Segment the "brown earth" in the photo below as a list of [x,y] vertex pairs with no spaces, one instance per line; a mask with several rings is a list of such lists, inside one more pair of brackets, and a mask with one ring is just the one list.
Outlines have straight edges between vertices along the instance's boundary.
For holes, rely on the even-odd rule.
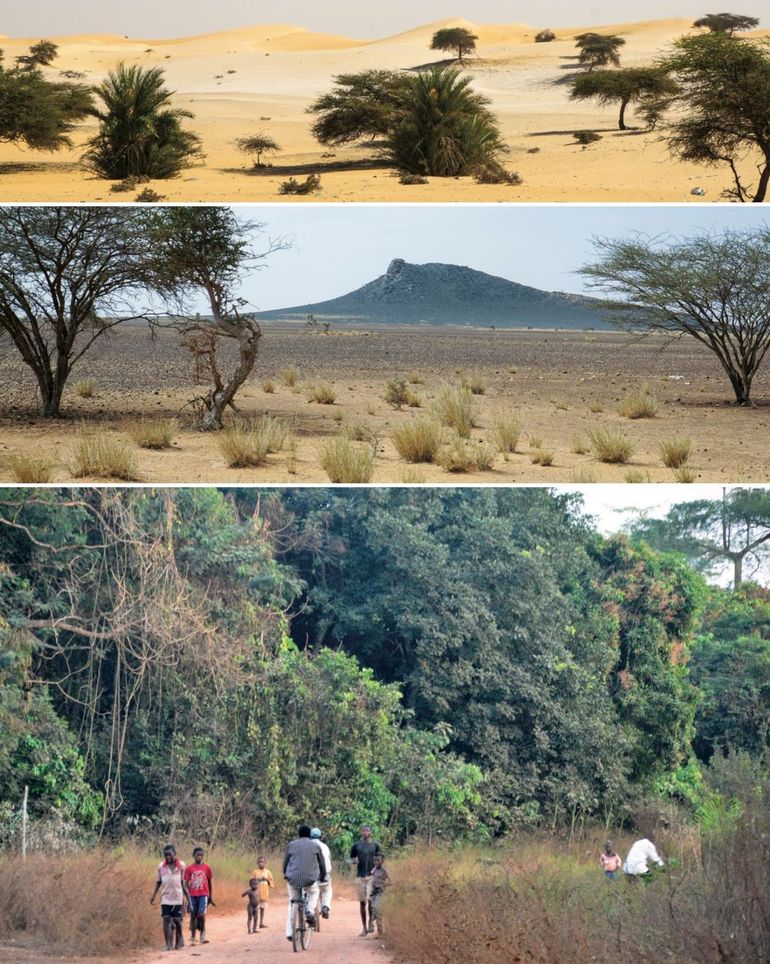
[[[343,430],[365,425],[378,448],[373,482],[487,483],[548,482],[623,482],[629,470],[641,472],[644,480],[672,482],[674,474],[660,462],[659,445],[666,436],[689,436],[694,444],[690,463],[698,482],[768,481],[770,477],[770,374],[766,367],[756,381],[754,407],[738,408],[732,404],[729,384],[711,354],[691,339],[670,340],[611,332],[403,328],[337,331],[325,336],[292,326],[267,327],[257,368],[237,398],[244,415],[268,414],[288,421],[297,438],[294,458],[285,452],[269,456],[267,465],[249,469],[228,469],[221,454],[217,435],[190,429],[190,400],[196,393],[187,356],[171,332],[152,340],[145,328],[126,326],[98,342],[71,379],[61,419],[43,419],[35,414],[35,383],[16,355],[0,357],[0,481],[13,481],[9,457],[20,452],[57,461],[53,482],[73,481],[69,466],[74,438],[83,422],[127,439],[126,424],[141,416],[179,416],[183,425],[171,450],[156,452],[137,449],[141,480],[150,483],[328,483],[318,457],[322,442]],[[478,416],[474,439],[489,439],[492,417],[498,412],[516,413],[524,430],[517,454],[495,458],[492,471],[451,474],[437,465],[409,466],[396,453],[389,436],[395,427],[429,410],[438,387],[462,373],[480,375],[486,392],[476,397]],[[629,465],[607,465],[572,450],[575,437],[605,425],[622,427],[637,447]],[[647,385],[660,403],[655,418],[634,420],[619,416],[617,407],[626,392]],[[422,407],[394,410],[383,398],[387,380],[410,374]],[[332,405],[307,402],[308,387],[324,383],[332,384],[337,397]],[[83,399],[76,396],[73,386],[86,376],[95,379],[95,398]],[[554,465],[545,467],[531,463],[532,449],[539,447],[554,451]],[[296,387],[286,387],[279,373],[293,365],[299,376]]]
[[[534,44],[535,29],[521,24],[478,25],[456,18],[425,25],[390,38],[366,41],[311,33],[289,25],[268,25],[171,40],[141,40],[115,36],[73,36],[52,38],[60,45],[60,55],[48,73],[53,80],[61,69],[84,74],[83,83],[98,84],[118,62],[163,67],[176,104],[195,114],[189,124],[202,138],[206,159],[173,180],[151,183],[152,188],[172,202],[298,200],[278,194],[280,184],[290,176],[321,173],[322,191],[299,200],[342,201],[647,201],[714,202],[732,183],[729,170],[673,161],[656,134],[638,130],[618,131],[616,108],[569,100],[567,81],[577,68],[574,36],[586,27],[555,28],[555,42]],[[508,164],[524,178],[521,187],[480,185],[467,178],[431,178],[427,185],[401,185],[391,169],[375,161],[371,144],[325,149],[312,138],[307,106],[321,93],[330,89],[335,75],[367,69],[417,69],[441,57],[429,49],[433,31],[444,26],[465,26],[478,36],[478,57],[467,63],[476,89],[488,97],[510,151]],[[73,136],[73,149],[53,154],[0,143],[0,201],[131,202],[138,192],[112,193],[111,183],[90,175],[79,163],[84,145],[97,129],[92,121],[79,126]],[[692,31],[690,19],[673,19],[590,27],[591,31],[619,33],[625,40],[621,61],[628,66],[649,64],[678,37]],[[282,146],[271,167],[255,172],[251,160],[235,149],[236,138],[265,131]],[[2,38],[7,61],[23,53],[36,38]],[[575,143],[572,133],[585,128],[601,132],[602,140],[584,150]],[[755,178],[755,158],[747,157],[740,164],[748,182]],[[690,194],[696,186],[706,191],[702,197]]]

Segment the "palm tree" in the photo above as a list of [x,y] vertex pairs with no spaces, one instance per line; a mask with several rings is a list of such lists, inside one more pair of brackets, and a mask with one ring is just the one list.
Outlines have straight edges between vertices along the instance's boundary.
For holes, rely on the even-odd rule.
[[100,123],[99,133],[89,141],[89,150],[84,158],[89,167],[102,177],[113,179],[133,177],[169,178],[175,176],[197,156],[201,156],[201,142],[197,135],[183,130],[180,121],[193,116],[190,112],[169,106],[173,92],[165,89],[162,69],[120,64],[95,91],[104,103],[104,110],[93,110]]
[[392,159],[402,171],[437,176],[455,176],[468,174],[499,157],[507,148],[502,140],[496,118],[487,108],[488,100],[470,89],[470,78],[462,77],[459,70],[445,67],[432,69],[414,78],[390,135],[388,149]]
[[580,63],[588,66],[588,72],[597,66],[602,67],[609,65],[618,66],[620,62],[619,49],[625,45],[625,39],[615,35],[605,35],[589,32],[576,35],[576,45],[580,51],[579,58]]

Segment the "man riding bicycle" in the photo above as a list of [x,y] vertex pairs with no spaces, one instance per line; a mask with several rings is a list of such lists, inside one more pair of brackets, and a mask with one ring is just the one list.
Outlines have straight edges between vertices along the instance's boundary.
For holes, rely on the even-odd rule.
[[332,867],[331,854],[328,846],[322,839],[322,831],[317,827],[311,828],[311,839],[317,840],[322,851],[326,867],[326,882],[319,882],[319,892],[322,918],[329,919],[331,904],[333,894],[332,889],[332,879],[331,881]]
[[293,901],[300,899],[303,887],[306,895],[306,920],[309,926],[315,927],[315,914],[319,896],[319,882],[325,883],[327,879],[325,859],[318,841],[311,839],[311,828],[305,824],[298,826],[298,836],[287,845],[283,867],[283,874],[287,884],[289,898],[286,929],[286,938],[292,941],[293,917]]

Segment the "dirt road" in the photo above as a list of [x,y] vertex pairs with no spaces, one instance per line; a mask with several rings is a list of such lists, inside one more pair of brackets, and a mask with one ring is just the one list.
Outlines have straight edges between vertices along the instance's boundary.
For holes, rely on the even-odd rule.
[[358,902],[351,900],[335,899],[330,920],[322,920],[322,933],[312,935],[310,948],[301,957],[295,956],[284,934],[285,910],[284,900],[277,898],[271,902],[265,927],[255,935],[246,935],[246,913],[221,917],[211,914],[209,932],[211,944],[186,947],[178,952],[165,952],[132,958],[143,964],[168,964],[169,959],[178,964],[195,961],[201,964],[246,964],[298,960],[310,964],[317,962],[328,964],[392,964],[393,959],[374,936],[359,938],[360,924]]

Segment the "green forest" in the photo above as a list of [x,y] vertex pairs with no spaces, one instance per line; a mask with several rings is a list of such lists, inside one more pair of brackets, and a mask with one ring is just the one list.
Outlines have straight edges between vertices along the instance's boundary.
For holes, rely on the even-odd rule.
[[23,787],[28,786],[33,840],[55,833],[88,843],[102,837],[186,835],[196,839],[282,840],[302,818],[317,821],[340,853],[364,820],[391,846],[416,838],[483,842],[520,830],[569,828],[586,821],[620,828],[640,801],[664,797],[695,811],[708,800],[708,772],[716,759],[738,754],[762,763],[770,734],[770,592],[744,567],[730,590],[708,581],[721,547],[703,529],[731,512],[732,552],[740,541],[755,562],[770,539],[770,496],[759,489],[735,490],[730,501],[700,503],[701,515],[678,512],[610,538],[600,534],[578,496],[543,489],[165,489],[0,489],[0,845],[16,843]]

